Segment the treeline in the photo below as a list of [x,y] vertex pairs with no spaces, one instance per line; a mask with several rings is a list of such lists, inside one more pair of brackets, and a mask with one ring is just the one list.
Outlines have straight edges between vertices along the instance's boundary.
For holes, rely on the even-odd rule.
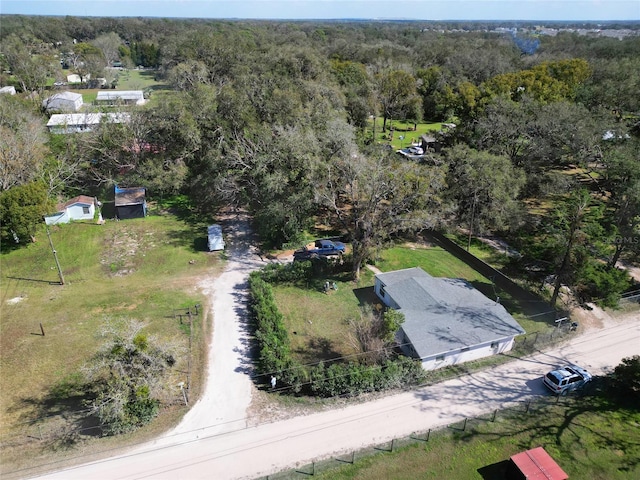
[[[218,207],[232,205],[249,208],[262,241],[270,248],[298,242],[319,221],[341,231],[353,246],[353,275],[376,250],[394,239],[424,228],[465,228],[475,234],[496,233],[505,237],[523,253],[518,265],[535,285],[551,280],[550,294],[564,285],[573,286],[582,299],[614,299],[630,282],[615,266],[620,259],[636,259],[640,247],[639,132],[640,37],[617,39],[587,37],[569,33],[536,37],[538,47],[531,53],[531,42],[516,42],[512,35],[477,31],[437,32],[417,23],[365,22],[347,23],[192,21],[136,19],[58,19],[45,39],[33,26],[40,20],[19,16],[3,34],[2,47],[6,69],[29,97],[0,97],[3,158],[3,190],[19,188],[36,181],[52,196],[66,197],[80,193],[104,196],[116,185],[145,185],[150,196],[187,194],[201,212],[215,212]],[[42,91],[53,59],[66,49],[55,42],[76,38],[70,61],[93,78],[107,63],[144,54],[157,66],[156,77],[174,90],[153,100],[148,107],[133,111],[129,124],[103,124],[96,132],[48,138],[36,94]],[[456,127],[436,136],[437,146],[419,161],[406,161],[373,136],[377,118],[378,133],[401,121],[410,136],[413,126],[427,121],[453,123]],[[3,237],[28,239],[32,232],[19,233],[27,216],[4,216]]]

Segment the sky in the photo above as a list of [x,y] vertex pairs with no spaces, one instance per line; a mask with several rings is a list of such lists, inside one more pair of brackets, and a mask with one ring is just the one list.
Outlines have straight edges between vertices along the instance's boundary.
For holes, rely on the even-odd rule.
[[542,20],[574,21],[640,20],[640,0],[45,0],[0,0],[0,14],[96,16],[124,16],[200,18],[275,19],[403,19],[426,20]]

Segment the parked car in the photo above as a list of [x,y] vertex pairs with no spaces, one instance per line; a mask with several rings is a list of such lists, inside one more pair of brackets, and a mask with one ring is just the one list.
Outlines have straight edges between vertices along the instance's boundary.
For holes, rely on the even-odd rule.
[[294,260],[307,260],[316,257],[325,257],[335,255],[339,255],[345,252],[345,244],[341,242],[324,239],[314,241],[314,248],[305,247],[294,252]]
[[557,395],[565,395],[569,392],[577,389],[583,386],[592,379],[592,375],[582,368],[576,365],[570,365],[548,372],[543,378],[544,385]]

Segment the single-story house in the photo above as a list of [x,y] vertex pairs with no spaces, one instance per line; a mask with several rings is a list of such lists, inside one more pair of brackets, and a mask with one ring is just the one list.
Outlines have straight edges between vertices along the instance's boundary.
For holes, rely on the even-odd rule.
[[45,215],[45,224],[50,225],[63,223],[67,223],[73,220],[93,220],[95,215],[96,209],[98,202],[96,198],[84,195],[80,195],[58,206],[57,212],[49,215]]
[[107,91],[98,91],[95,103],[98,105],[114,106],[121,105],[142,105],[146,102],[143,91],[139,90],[131,91],[105,90]]
[[142,218],[146,217],[147,208],[146,199],[146,189],[142,187],[121,188],[115,185],[115,201],[116,217],[119,219],[125,219]]
[[508,480],[568,480],[568,476],[549,454],[545,451],[543,447],[538,447],[517,454],[510,457],[510,463],[507,473]]
[[16,90],[14,86],[3,86],[5,87],[0,87],[0,94],[5,94],[14,95],[16,94]]
[[465,280],[432,277],[420,267],[376,274],[374,291],[387,307],[395,309],[404,314],[405,319],[396,336],[404,353],[421,361],[424,369],[431,370],[512,350],[515,336],[526,333],[523,329],[501,304],[488,298]]
[[42,107],[48,112],[56,111],[63,112],[76,112],[82,108],[83,104],[83,96],[80,94],[68,91],[57,93],[43,100]]
[[85,75],[83,79],[79,74],[70,74],[68,75],[67,76],[67,82],[70,84],[76,84],[83,83],[90,79],[91,78],[90,74]]
[[214,224],[207,227],[208,243],[208,247],[209,251],[222,250],[224,249],[225,245],[222,235],[222,230],[221,226],[217,224]]
[[47,124],[50,133],[59,134],[78,133],[91,131],[97,127],[101,122],[114,123],[126,123],[130,121],[130,114],[120,112],[118,113],[87,113],[65,114],[55,114],[51,116]]

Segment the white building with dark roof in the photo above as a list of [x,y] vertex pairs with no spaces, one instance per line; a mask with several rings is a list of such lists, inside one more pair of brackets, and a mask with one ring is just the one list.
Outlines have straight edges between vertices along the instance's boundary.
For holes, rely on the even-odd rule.
[[404,314],[405,320],[397,334],[397,338],[405,354],[421,360],[424,369],[431,370],[510,351],[513,347],[515,336],[525,334],[524,330],[502,305],[488,298],[466,281],[461,279],[439,278],[433,277],[417,267],[375,275],[374,291],[385,305]]

